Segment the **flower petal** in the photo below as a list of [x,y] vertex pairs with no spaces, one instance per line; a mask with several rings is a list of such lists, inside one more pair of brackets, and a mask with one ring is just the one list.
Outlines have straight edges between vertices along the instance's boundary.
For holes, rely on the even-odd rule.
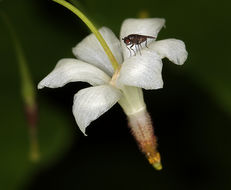
[[118,79],[118,83],[122,83],[129,86],[134,86],[146,89],[158,89],[163,87],[163,82],[161,73],[162,69],[162,63],[161,58],[157,53],[146,48],[141,51],[142,55],[139,55],[133,56],[125,60],[121,69],[119,78]]
[[167,57],[169,60],[178,65],[181,65],[186,61],[188,54],[186,50],[184,42],[180,40],[174,39],[168,39],[164,40],[156,41],[150,44],[149,48],[155,51],[160,54],[162,58]]
[[[120,35],[120,38],[122,46],[123,51],[124,59],[128,58],[130,55],[130,53],[122,39],[123,38],[131,34],[138,34],[148,36],[152,36],[156,38],[158,34],[161,29],[165,24],[165,19],[159,18],[141,18],[139,19],[126,19],[122,24]],[[147,41],[148,45],[154,39],[148,39]]]
[[[101,45],[97,39],[94,34],[90,34],[74,47],[73,50],[74,55],[79,59],[92,64],[106,72],[107,74],[112,75],[113,73],[113,68],[108,57],[105,52]],[[120,42],[113,32],[108,28],[107,27],[103,27],[99,29],[99,31],[108,45],[113,54],[118,62],[118,63],[122,63],[122,53],[121,49]]]
[[110,109],[120,98],[121,94],[119,90],[114,87],[110,85],[100,85],[102,86],[91,87],[81,90],[76,94],[74,98],[73,111],[74,116],[77,123],[81,131],[86,135],[85,132],[86,127],[93,121],[99,117],[104,113]]
[[110,77],[105,73],[96,67],[87,63],[81,61],[76,59],[61,59],[51,73],[46,76],[38,85],[38,89],[40,89],[44,87],[54,88],[61,87],[70,82],[74,82],[81,81],[90,83],[92,85],[101,85],[109,82],[110,81]]

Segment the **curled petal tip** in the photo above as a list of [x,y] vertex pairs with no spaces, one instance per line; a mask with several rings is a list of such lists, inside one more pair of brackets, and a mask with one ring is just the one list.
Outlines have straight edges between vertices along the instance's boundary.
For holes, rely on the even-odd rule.
[[37,89],[42,89],[43,87],[40,83],[37,85]]

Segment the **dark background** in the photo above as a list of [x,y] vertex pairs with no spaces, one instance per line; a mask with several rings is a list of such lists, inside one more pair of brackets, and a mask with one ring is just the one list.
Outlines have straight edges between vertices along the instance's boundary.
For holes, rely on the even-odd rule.
[[[12,41],[5,23],[0,19],[0,58],[1,62],[0,77],[1,96],[0,103],[0,190],[69,189],[145,189],[200,190],[204,189],[217,190],[231,190],[231,155],[230,151],[231,141],[231,88],[230,39],[231,29],[230,0],[145,0],[139,1],[109,0],[80,0],[81,6],[98,26],[108,26],[118,35],[122,21],[129,17],[138,17],[141,12],[146,12],[151,17],[160,17],[166,19],[166,28],[161,30],[158,39],[177,38],[185,41],[189,56],[184,66],[176,66],[164,58],[163,76],[165,84],[163,89],[152,91],[144,91],[145,101],[153,120],[164,167],[162,171],[155,171],[139,151],[127,127],[126,117],[121,108],[117,105],[90,125],[87,131],[88,137],[83,136],[75,123],[71,109],[74,94],[79,90],[90,85],[83,83],[73,83],[59,89],[46,89],[37,91],[37,98],[39,109],[39,140],[41,156],[40,163],[31,163],[28,157],[29,145],[28,130],[23,111],[23,105],[20,93],[19,71]],[[28,62],[32,77],[35,85],[51,71],[59,59],[73,56],[70,49],[89,33],[85,25],[75,16],[71,12],[49,0],[1,0],[0,8],[9,18],[19,38]]]

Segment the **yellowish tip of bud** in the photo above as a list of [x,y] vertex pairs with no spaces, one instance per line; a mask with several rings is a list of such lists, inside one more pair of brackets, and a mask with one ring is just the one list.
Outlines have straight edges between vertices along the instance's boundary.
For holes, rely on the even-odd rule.
[[30,155],[30,161],[35,163],[39,161],[40,160],[40,156],[38,152],[31,152]]
[[28,129],[30,129],[29,141],[30,139],[30,148],[29,157],[30,161],[35,163],[39,161],[40,159],[40,157],[39,146],[37,137],[36,128],[33,127]]
[[161,162],[156,162],[158,163],[154,163],[153,166],[156,170],[162,170],[162,166]]
[[159,152],[156,153],[152,155],[148,155],[148,160],[151,165],[157,170],[162,170],[162,167],[161,160]]
[[140,10],[142,11],[138,12],[138,18],[148,18],[149,16],[149,12],[146,10]]

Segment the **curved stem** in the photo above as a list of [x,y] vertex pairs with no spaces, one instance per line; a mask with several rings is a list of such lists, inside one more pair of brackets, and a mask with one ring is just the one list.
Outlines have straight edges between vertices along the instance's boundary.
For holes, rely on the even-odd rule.
[[16,57],[18,62],[18,66],[21,79],[21,92],[24,103],[24,107],[27,121],[28,125],[29,134],[30,150],[30,157],[31,161],[35,162],[39,161],[39,146],[37,132],[37,119],[38,115],[36,97],[36,93],[35,89],[30,73],[25,56],[16,32],[15,32],[14,28],[6,14],[2,12],[0,12],[0,17],[2,17],[8,29],[15,49]]
[[118,69],[119,65],[115,58],[110,49],[105,41],[102,36],[97,29],[89,19],[79,10],[71,4],[67,2],[64,0],[52,0],[55,2],[65,7],[71,11],[81,19],[94,34],[100,43],[108,57],[115,71]]

